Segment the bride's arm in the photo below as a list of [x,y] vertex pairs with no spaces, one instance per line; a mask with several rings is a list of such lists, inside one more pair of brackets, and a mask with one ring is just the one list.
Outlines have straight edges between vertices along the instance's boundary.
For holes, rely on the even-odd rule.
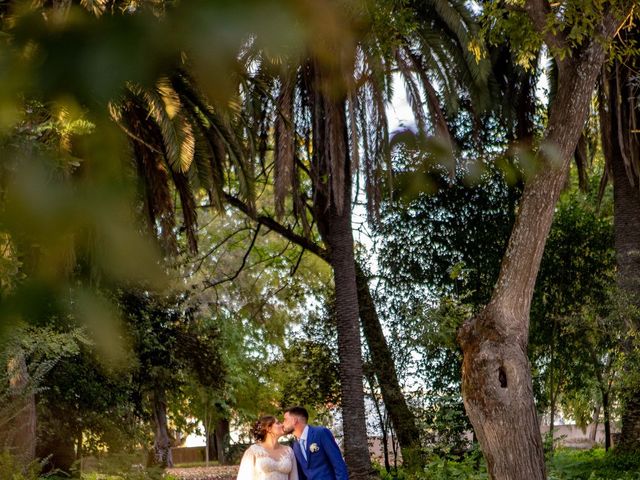
[[299,480],[298,469],[298,467],[295,455],[292,448],[290,446],[289,449],[289,455],[291,459],[292,467],[290,472],[288,476],[288,480]]
[[255,458],[251,447],[249,447],[244,453],[241,461],[237,477],[237,480],[254,480]]

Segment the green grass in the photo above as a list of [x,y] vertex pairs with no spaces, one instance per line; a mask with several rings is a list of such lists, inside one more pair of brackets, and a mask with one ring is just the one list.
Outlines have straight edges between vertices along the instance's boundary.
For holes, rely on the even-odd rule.
[[[557,450],[547,464],[548,480],[640,480],[640,453],[630,454],[616,454],[612,452],[607,453],[601,448],[582,450],[561,448]],[[431,455],[427,464],[423,470],[413,475],[401,470],[394,474],[388,474],[380,469],[380,477],[384,480],[484,480],[489,478],[481,454],[476,450],[462,459],[458,457]],[[87,473],[82,475],[82,480],[161,480],[162,472],[131,470],[121,465],[132,465],[127,457],[115,456],[102,465],[102,473]],[[17,480],[36,480],[38,476],[37,470],[22,476],[14,476],[15,468],[7,454],[0,458],[0,480],[8,479]],[[179,467],[204,467],[204,462],[183,463]],[[54,477],[58,480],[63,480],[63,477]],[[53,480],[54,476],[47,479]],[[170,480],[168,476],[164,480]]]
[[640,453],[630,454],[617,454],[613,452],[606,452],[601,448],[588,450],[558,449],[548,464],[549,480],[640,480]]
[[[601,448],[586,450],[566,449],[562,448],[555,451],[554,455],[547,463],[547,474],[549,480],[640,480],[640,453],[632,454],[616,454],[612,452],[607,453]],[[461,459],[447,456],[432,455],[422,471],[410,474],[402,470],[389,474],[379,467],[379,475],[384,480],[484,480],[488,478],[485,464],[478,451],[474,451],[469,455]]]

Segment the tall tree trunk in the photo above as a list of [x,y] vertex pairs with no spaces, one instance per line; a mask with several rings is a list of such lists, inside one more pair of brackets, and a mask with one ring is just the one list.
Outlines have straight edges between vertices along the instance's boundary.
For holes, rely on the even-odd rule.
[[[573,57],[558,60],[558,87],[550,111],[548,126],[538,157],[544,165],[526,185],[495,289],[489,303],[479,315],[464,324],[458,336],[463,351],[462,390],[465,407],[483,450],[491,478],[503,480],[544,480],[546,476],[542,443],[532,389],[530,366],[527,354],[530,306],[534,287],[548,233],[553,219],[554,209],[565,181],[570,161],[582,130],[597,77],[605,58],[604,49],[599,39],[572,53]],[[546,30],[546,12],[543,2],[531,0],[525,6],[539,32],[544,32],[551,47],[555,49],[558,39]],[[616,22],[608,16],[603,38],[610,38]]]
[[217,460],[220,465],[226,465],[228,461],[225,448],[228,441],[229,434],[230,430],[230,426],[228,418],[219,418],[216,425],[215,432],[215,441],[217,452]]
[[311,78],[313,95],[313,148],[312,173],[314,188],[314,214],[318,222],[318,229],[328,251],[329,262],[333,270],[335,294],[335,308],[337,323],[339,366],[341,389],[345,460],[349,469],[350,477],[355,480],[366,479],[373,473],[368,448],[364,402],[363,371],[354,250],[351,217],[351,166],[345,114],[345,98],[332,91],[318,65],[313,65]]
[[83,449],[83,433],[82,429],[80,429],[77,436],[76,443],[76,460],[80,460],[82,459]]
[[382,436],[382,446],[383,459],[386,473],[390,473],[390,469],[388,447],[387,428],[385,419],[375,394],[375,383],[372,375],[369,373],[365,374],[371,393],[372,400],[378,419],[378,423]]
[[589,434],[589,437],[591,441],[595,443],[597,436],[597,432],[599,424],[599,418],[601,406],[599,403],[594,410],[593,416],[592,419],[592,428]]
[[30,387],[30,378],[27,368],[26,359],[22,350],[18,350],[9,360],[7,367],[9,381],[10,397],[12,401],[11,413],[13,417],[6,427],[6,435],[5,442],[11,452],[22,465],[27,465],[35,459],[36,439],[36,420],[35,397],[33,391],[29,391]]
[[554,383],[554,374],[556,369],[554,365],[557,328],[557,324],[558,320],[554,314],[553,320],[551,337],[550,354],[549,381],[550,411],[550,422],[549,433],[551,440],[551,450],[554,451],[554,435],[555,419],[557,396],[556,386]]
[[[640,66],[640,58],[635,58],[625,62],[615,61],[607,78],[603,81],[604,93],[601,97],[601,107],[606,107],[605,111],[601,110],[603,149],[609,165],[614,187],[614,223],[618,286],[628,299],[636,308],[640,306],[640,191],[638,169],[640,165],[640,140],[637,133],[639,119],[637,97],[639,88],[632,83]],[[620,439],[616,447],[625,450],[640,450],[640,385],[626,385],[623,389],[624,404]],[[637,320],[629,319],[629,329],[636,329],[640,327]],[[629,341],[624,348],[634,357],[632,350],[636,347]]]
[[[394,461],[394,469],[397,473],[398,465],[398,442],[396,441],[396,437],[393,428],[387,428],[390,433],[390,442],[391,444]],[[389,420],[388,418],[387,416],[387,420]]]
[[401,449],[403,460],[403,465],[409,469],[418,468],[422,463],[420,452],[420,433],[413,414],[409,409],[397,378],[395,364],[381,326],[365,274],[360,265],[356,262],[356,277],[358,292],[359,313],[364,333],[372,360],[372,366],[378,382],[386,409],[390,417]]
[[335,308],[337,320],[339,367],[341,390],[345,458],[351,476],[354,480],[368,478],[371,472],[365,417],[363,382],[363,374],[360,331],[358,313],[358,304],[350,213],[350,202],[345,201],[343,213],[337,213],[335,205],[331,205],[323,216],[321,230],[323,239],[329,248],[330,263],[333,269],[335,290]]
[[204,423],[205,445],[205,464],[208,468],[209,465],[210,457],[212,433],[211,430],[211,415],[209,411],[208,402],[205,403]]
[[217,444],[215,436],[215,429],[212,429],[206,431],[206,449],[205,460],[207,463],[211,461],[211,459],[217,459],[218,455]]
[[154,445],[154,462],[163,467],[172,467],[173,463],[171,449],[171,440],[168,432],[166,395],[164,389],[160,387],[156,387],[153,392],[152,397],[155,432]]
[[604,416],[605,440],[605,450],[608,451],[611,446],[610,418],[609,393],[607,390],[602,390],[602,404]]

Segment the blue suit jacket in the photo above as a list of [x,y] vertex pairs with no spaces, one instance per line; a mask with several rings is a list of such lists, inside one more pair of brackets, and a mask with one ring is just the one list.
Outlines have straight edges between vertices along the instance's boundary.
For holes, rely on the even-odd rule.
[[325,427],[309,426],[306,445],[306,451],[307,459],[304,458],[301,449],[300,442],[295,441],[293,445],[294,453],[296,457],[299,476],[300,480],[348,480],[348,475],[347,468],[337,444],[331,432]]

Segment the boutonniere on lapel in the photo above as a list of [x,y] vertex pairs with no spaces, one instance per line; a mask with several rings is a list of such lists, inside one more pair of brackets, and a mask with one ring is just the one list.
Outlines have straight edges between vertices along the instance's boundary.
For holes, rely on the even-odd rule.
[[309,450],[311,453],[315,453],[319,451],[319,447],[317,443],[313,443],[309,446]]

